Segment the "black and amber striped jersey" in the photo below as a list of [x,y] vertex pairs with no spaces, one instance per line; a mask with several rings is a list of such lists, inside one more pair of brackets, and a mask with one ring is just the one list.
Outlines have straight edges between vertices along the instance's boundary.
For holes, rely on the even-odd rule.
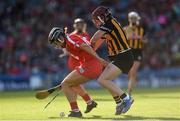
[[142,49],[143,47],[143,37],[145,33],[143,27],[139,26],[132,26],[134,27],[130,26],[126,26],[125,28],[124,26],[124,30],[128,39],[128,46],[129,44],[130,48],[137,49]]
[[100,26],[100,30],[104,31],[107,33],[103,36],[106,38],[106,44],[107,42],[109,56],[118,55],[116,54],[121,53],[125,51],[130,49],[130,48],[127,42],[127,38],[123,29],[120,24],[119,24],[115,18],[111,17],[104,25]]

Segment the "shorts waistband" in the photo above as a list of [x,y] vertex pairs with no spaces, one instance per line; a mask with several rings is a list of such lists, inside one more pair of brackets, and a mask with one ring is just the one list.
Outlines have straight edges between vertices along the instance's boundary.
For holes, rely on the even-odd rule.
[[109,57],[119,55],[117,54],[122,54],[127,52],[131,50],[131,48],[129,48],[127,49],[122,51],[118,53],[113,55],[109,55]]
[[127,49],[118,53],[119,54],[120,53],[124,53],[132,49],[130,48]]

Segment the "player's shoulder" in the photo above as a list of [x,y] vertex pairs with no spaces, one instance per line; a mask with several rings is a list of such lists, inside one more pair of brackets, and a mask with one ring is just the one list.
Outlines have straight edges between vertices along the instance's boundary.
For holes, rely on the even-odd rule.
[[74,31],[69,34],[70,36],[76,34],[76,31]]
[[115,26],[116,27],[122,26],[121,25],[117,20],[116,18],[112,17],[111,18],[110,17],[108,21],[106,21],[106,23],[104,25],[100,26],[100,30],[102,30],[106,32],[112,32],[110,31],[114,30]]
[[79,35],[75,34],[70,34],[69,37],[71,40],[72,41],[76,43],[80,43],[79,42],[81,43],[83,41],[81,37]]
[[106,32],[111,32],[112,30],[112,23],[110,18],[107,22],[106,20],[106,23],[102,24],[104,25],[101,25],[99,29]]
[[84,31],[83,36],[87,37],[91,37],[90,36],[86,31],[85,33]]
[[79,35],[75,34],[71,34],[68,36],[72,39],[81,39],[81,37]]
[[113,17],[112,17],[111,22],[112,25],[115,26],[121,26],[120,20],[119,22],[118,19]]
[[80,37],[79,39],[76,35],[72,34],[68,34],[70,35],[67,35],[66,39],[67,37],[67,41],[66,41],[68,46],[71,47],[75,47],[73,46],[79,47],[79,43],[81,43]]

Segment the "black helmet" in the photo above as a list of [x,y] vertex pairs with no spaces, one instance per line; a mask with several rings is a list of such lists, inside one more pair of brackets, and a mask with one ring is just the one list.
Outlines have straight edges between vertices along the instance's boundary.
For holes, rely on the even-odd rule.
[[65,34],[64,29],[57,27],[53,27],[53,28],[50,32],[48,36],[48,42],[51,44],[54,42],[58,40],[59,36],[61,36],[65,37]]

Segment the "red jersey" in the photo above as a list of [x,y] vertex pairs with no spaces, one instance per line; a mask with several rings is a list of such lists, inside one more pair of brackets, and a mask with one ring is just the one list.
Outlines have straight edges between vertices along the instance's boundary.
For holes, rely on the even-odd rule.
[[[80,65],[80,64],[79,60],[78,60],[71,55],[70,54],[68,61],[68,66],[70,70],[74,70],[75,68],[76,67]],[[85,41],[89,41],[87,43],[90,44],[89,42],[90,42],[90,38],[89,34],[85,32],[83,33],[77,33],[76,31],[74,32],[73,32],[69,35],[76,35],[81,37],[79,38],[81,38]]]
[[[89,35],[86,33],[82,35],[76,34],[75,33],[68,36],[67,35],[66,46],[67,51],[69,51],[70,55],[68,63],[70,70],[75,70],[81,75],[87,78],[92,79],[96,79],[102,72],[103,66],[96,58],[85,51],[79,48],[80,46],[80,44],[84,43],[88,45],[90,48],[90,39]],[[89,39],[87,38],[89,37]],[[75,58],[77,59],[74,59]]]
[[91,60],[96,58],[94,57],[85,51],[79,48],[80,44],[84,43],[88,45],[90,48],[90,43],[91,42],[87,41],[86,37],[83,37],[76,34],[72,34],[68,36],[67,37],[66,44],[66,48],[70,53],[70,55],[77,59],[77,61],[78,59],[80,63],[84,63],[86,61]]
[[86,40],[89,45],[90,45],[90,35],[86,32],[81,33],[73,32],[69,35],[76,35],[83,39],[85,42]]

